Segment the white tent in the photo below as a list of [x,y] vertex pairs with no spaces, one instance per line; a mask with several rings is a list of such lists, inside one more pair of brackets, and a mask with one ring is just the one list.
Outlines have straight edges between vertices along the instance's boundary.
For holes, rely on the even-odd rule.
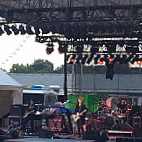
[[10,106],[13,104],[22,104],[23,100],[23,96],[22,91],[23,89],[22,84],[21,84],[16,81],[3,71],[0,68],[0,118],[4,115],[8,113],[10,109]]

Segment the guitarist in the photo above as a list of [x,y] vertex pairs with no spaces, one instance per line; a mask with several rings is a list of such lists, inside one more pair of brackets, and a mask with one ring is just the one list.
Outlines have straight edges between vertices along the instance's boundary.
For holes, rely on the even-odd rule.
[[83,105],[83,99],[84,98],[80,97],[78,99],[78,104],[76,105],[75,112],[76,116],[75,114],[75,120],[78,116],[79,118],[76,123],[77,123],[77,125],[79,137],[81,137],[81,132],[83,134],[84,131],[86,131],[85,122],[85,116],[87,109],[85,105],[84,103]]
[[24,118],[23,116],[22,125],[22,130],[25,131],[25,128],[28,121],[30,121],[31,129],[31,133],[34,133],[34,116],[36,112],[36,108],[33,100],[30,100],[30,103],[27,110],[26,111]]

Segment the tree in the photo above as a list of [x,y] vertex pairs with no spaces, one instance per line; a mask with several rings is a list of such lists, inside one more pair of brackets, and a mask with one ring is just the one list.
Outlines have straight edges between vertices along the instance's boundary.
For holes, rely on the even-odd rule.
[[24,66],[23,64],[19,65],[20,64],[13,64],[12,68],[10,70],[11,73],[29,73],[34,72],[33,67],[32,69],[31,65],[28,64]]
[[53,64],[47,60],[43,61],[45,60],[42,60],[38,59],[40,60],[35,60],[33,64],[29,65],[30,64],[25,65],[21,64],[22,65],[17,64],[13,64],[12,68],[10,70],[11,73],[52,73],[54,72],[53,68]]
[[53,71],[53,67],[54,67],[52,63],[47,60],[43,60],[39,59],[40,60],[35,60],[33,64],[34,65],[31,65],[36,73],[52,73]]
[[[60,65],[62,66],[56,68],[54,71],[54,73],[64,73],[64,65]],[[67,73],[70,74],[72,73],[72,64],[67,64]]]

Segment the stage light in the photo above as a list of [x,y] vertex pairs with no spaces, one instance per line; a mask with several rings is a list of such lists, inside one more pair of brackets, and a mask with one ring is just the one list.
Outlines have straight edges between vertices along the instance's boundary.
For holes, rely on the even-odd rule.
[[86,60],[88,56],[89,55],[85,55],[82,57],[81,64],[85,64]]
[[129,55],[130,53],[134,54],[139,53],[139,49],[137,45],[127,45],[126,50],[126,51]]
[[49,42],[47,45],[46,51],[47,55],[50,55],[54,50],[53,46],[54,48],[54,46],[52,42]]
[[13,25],[12,24],[11,28],[15,35],[19,34],[19,30]]
[[130,63],[133,64],[135,64],[133,63],[139,59],[139,55],[135,55],[135,56]]
[[126,60],[127,63],[130,62],[133,57],[133,55],[130,55]]
[[34,30],[36,35],[39,35],[40,33],[39,27],[38,26],[34,26]]
[[34,33],[32,30],[30,25],[26,25],[26,31],[29,35],[33,35]]
[[122,58],[121,57],[119,63],[122,64],[126,64],[127,62],[127,58],[126,60],[127,56],[125,55],[123,55]]
[[69,64],[73,64],[76,60],[75,57],[76,59],[76,55],[74,53],[70,59],[70,60]]
[[19,27],[19,31],[20,31],[22,35],[26,34],[26,31],[23,25],[20,25]]
[[116,55],[115,59],[114,59],[113,63],[121,61],[120,60],[120,55]]
[[94,63],[97,64],[98,64],[98,60],[100,57],[100,55],[97,55],[94,59]]
[[104,63],[104,61],[100,60],[99,63],[101,65],[105,64]]
[[67,56],[65,58],[66,62],[70,61],[71,54],[67,54],[69,55],[65,55]]
[[137,62],[138,66],[139,64],[140,66],[142,61],[141,60],[138,60]]
[[46,50],[46,54],[49,55],[55,50],[52,48],[48,48],[47,46]]
[[94,54],[91,54],[87,61],[86,60],[87,65],[88,63],[89,65],[92,60],[94,56]]
[[4,32],[0,26],[0,35],[4,34]]
[[8,36],[9,35],[13,33],[10,31],[10,27],[8,25],[4,25],[4,29]]
[[80,61],[82,57],[82,53],[81,55],[80,53],[76,59],[76,64],[80,64]]
[[67,52],[67,49],[68,45],[64,42],[59,42],[59,46],[58,50],[60,54]]
[[115,60],[111,57],[107,60],[109,60],[109,62],[113,62]]

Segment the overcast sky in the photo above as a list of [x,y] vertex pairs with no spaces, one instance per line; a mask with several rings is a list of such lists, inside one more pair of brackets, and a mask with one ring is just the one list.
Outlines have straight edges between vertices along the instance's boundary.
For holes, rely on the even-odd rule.
[[33,36],[27,34],[25,35],[15,35],[13,34],[8,36],[5,32],[1,37],[0,35],[0,68],[5,69],[8,71],[12,66],[12,65],[17,63],[21,64],[25,64],[24,65],[28,63],[30,64],[34,62],[34,60],[39,59],[44,59],[49,61],[53,63],[54,64],[54,68],[56,68],[63,64],[64,60],[64,56],[58,53],[58,44],[55,44],[54,52],[50,55],[47,55],[45,50],[46,48],[46,46],[44,42],[43,44],[35,42],[35,38],[34,34]]

